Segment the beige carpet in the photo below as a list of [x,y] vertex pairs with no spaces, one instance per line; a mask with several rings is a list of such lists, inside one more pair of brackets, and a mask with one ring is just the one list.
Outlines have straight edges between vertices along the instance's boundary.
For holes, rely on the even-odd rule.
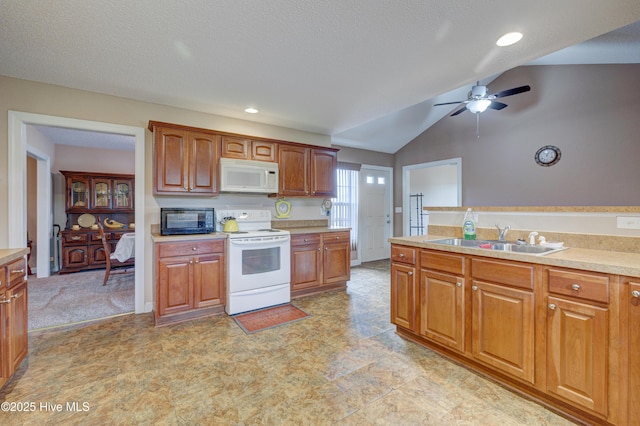
[[135,273],[119,274],[112,274],[106,286],[102,286],[104,270],[100,270],[61,275],[38,279],[31,275],[28,280],[28,329],[33,330],[70,324],[127,313],[134,312],[135,280]]

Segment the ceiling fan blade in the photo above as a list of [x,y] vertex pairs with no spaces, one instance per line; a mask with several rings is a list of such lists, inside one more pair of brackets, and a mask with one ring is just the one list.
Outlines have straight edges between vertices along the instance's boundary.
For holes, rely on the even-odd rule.
[[496,98],[500,98],[517,94],[529,91],[532,89],[529,85],[524,85],[526,86],[522,86],[510,89],[505,90],[494,94],[493,96]]
[[448,105],[457,104],[464,102],[465,101],[457,101],[453,102],[450,102],[434,104],[434,106]]
[[500,102],[492,101],[490,105],[489,104],[489,108],[496,110],[501,110],[507,107],[509,105]]
[[460,114],[466,110],[466,105],[462,107],[450,115],[451,116],[455,116]]

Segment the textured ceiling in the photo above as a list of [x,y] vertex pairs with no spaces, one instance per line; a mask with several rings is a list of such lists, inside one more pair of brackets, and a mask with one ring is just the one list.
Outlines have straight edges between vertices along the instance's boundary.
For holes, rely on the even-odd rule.
[[[458,88],[465,95],[473,81],[485,80],[504,71],[640,20],[640,3],[636,0],[543,0],[535,1],[495,0],[482,2],[423,0],[374,1],[370,0],[217,0],[163,1],[149,0],[104,2],[97,0],[71,1],[3,0],[0,15],[0,74],[134,99],[331,135],[334,143],[385,152],[394,152],[428,127],[428,114],[416,107],[433,103],[438,95],[459,96],[448,92]],[[519,44],[506,48],[495,47],[495,40],[503,33],[516,30],[526,35]],[[253,116],[242,111],[250,105],[261,111]]]

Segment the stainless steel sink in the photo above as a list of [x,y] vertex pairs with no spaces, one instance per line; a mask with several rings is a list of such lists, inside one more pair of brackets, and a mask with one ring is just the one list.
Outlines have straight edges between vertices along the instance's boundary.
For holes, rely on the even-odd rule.
[[450,239],[432,240],[426,240],[425,242],[455,246],[468,247],[481,249],[507,252],[531,254],[541,256],[568,249],[567,247],[557,248],[546,247],[537,245],[522,244],[518,244],[510,242],[500,242],[493,240],[466,240],[458,238],[448,238]]

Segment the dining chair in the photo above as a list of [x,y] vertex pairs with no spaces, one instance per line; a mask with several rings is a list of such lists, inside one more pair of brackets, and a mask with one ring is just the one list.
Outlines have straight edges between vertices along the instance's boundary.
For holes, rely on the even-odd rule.
[[131,273],[134,269],[134,265],[126,264],[119,261],[114,257],[112,257],[111,247],[109,242],[107,240],[102,223],[98,219],[97,224],[99,229],[99,233],[103,246],[105,255],[106,265],[105,273],[103,282],[103,286],[105,286],[112,272],[112,269],[117,269],[119,273]]

